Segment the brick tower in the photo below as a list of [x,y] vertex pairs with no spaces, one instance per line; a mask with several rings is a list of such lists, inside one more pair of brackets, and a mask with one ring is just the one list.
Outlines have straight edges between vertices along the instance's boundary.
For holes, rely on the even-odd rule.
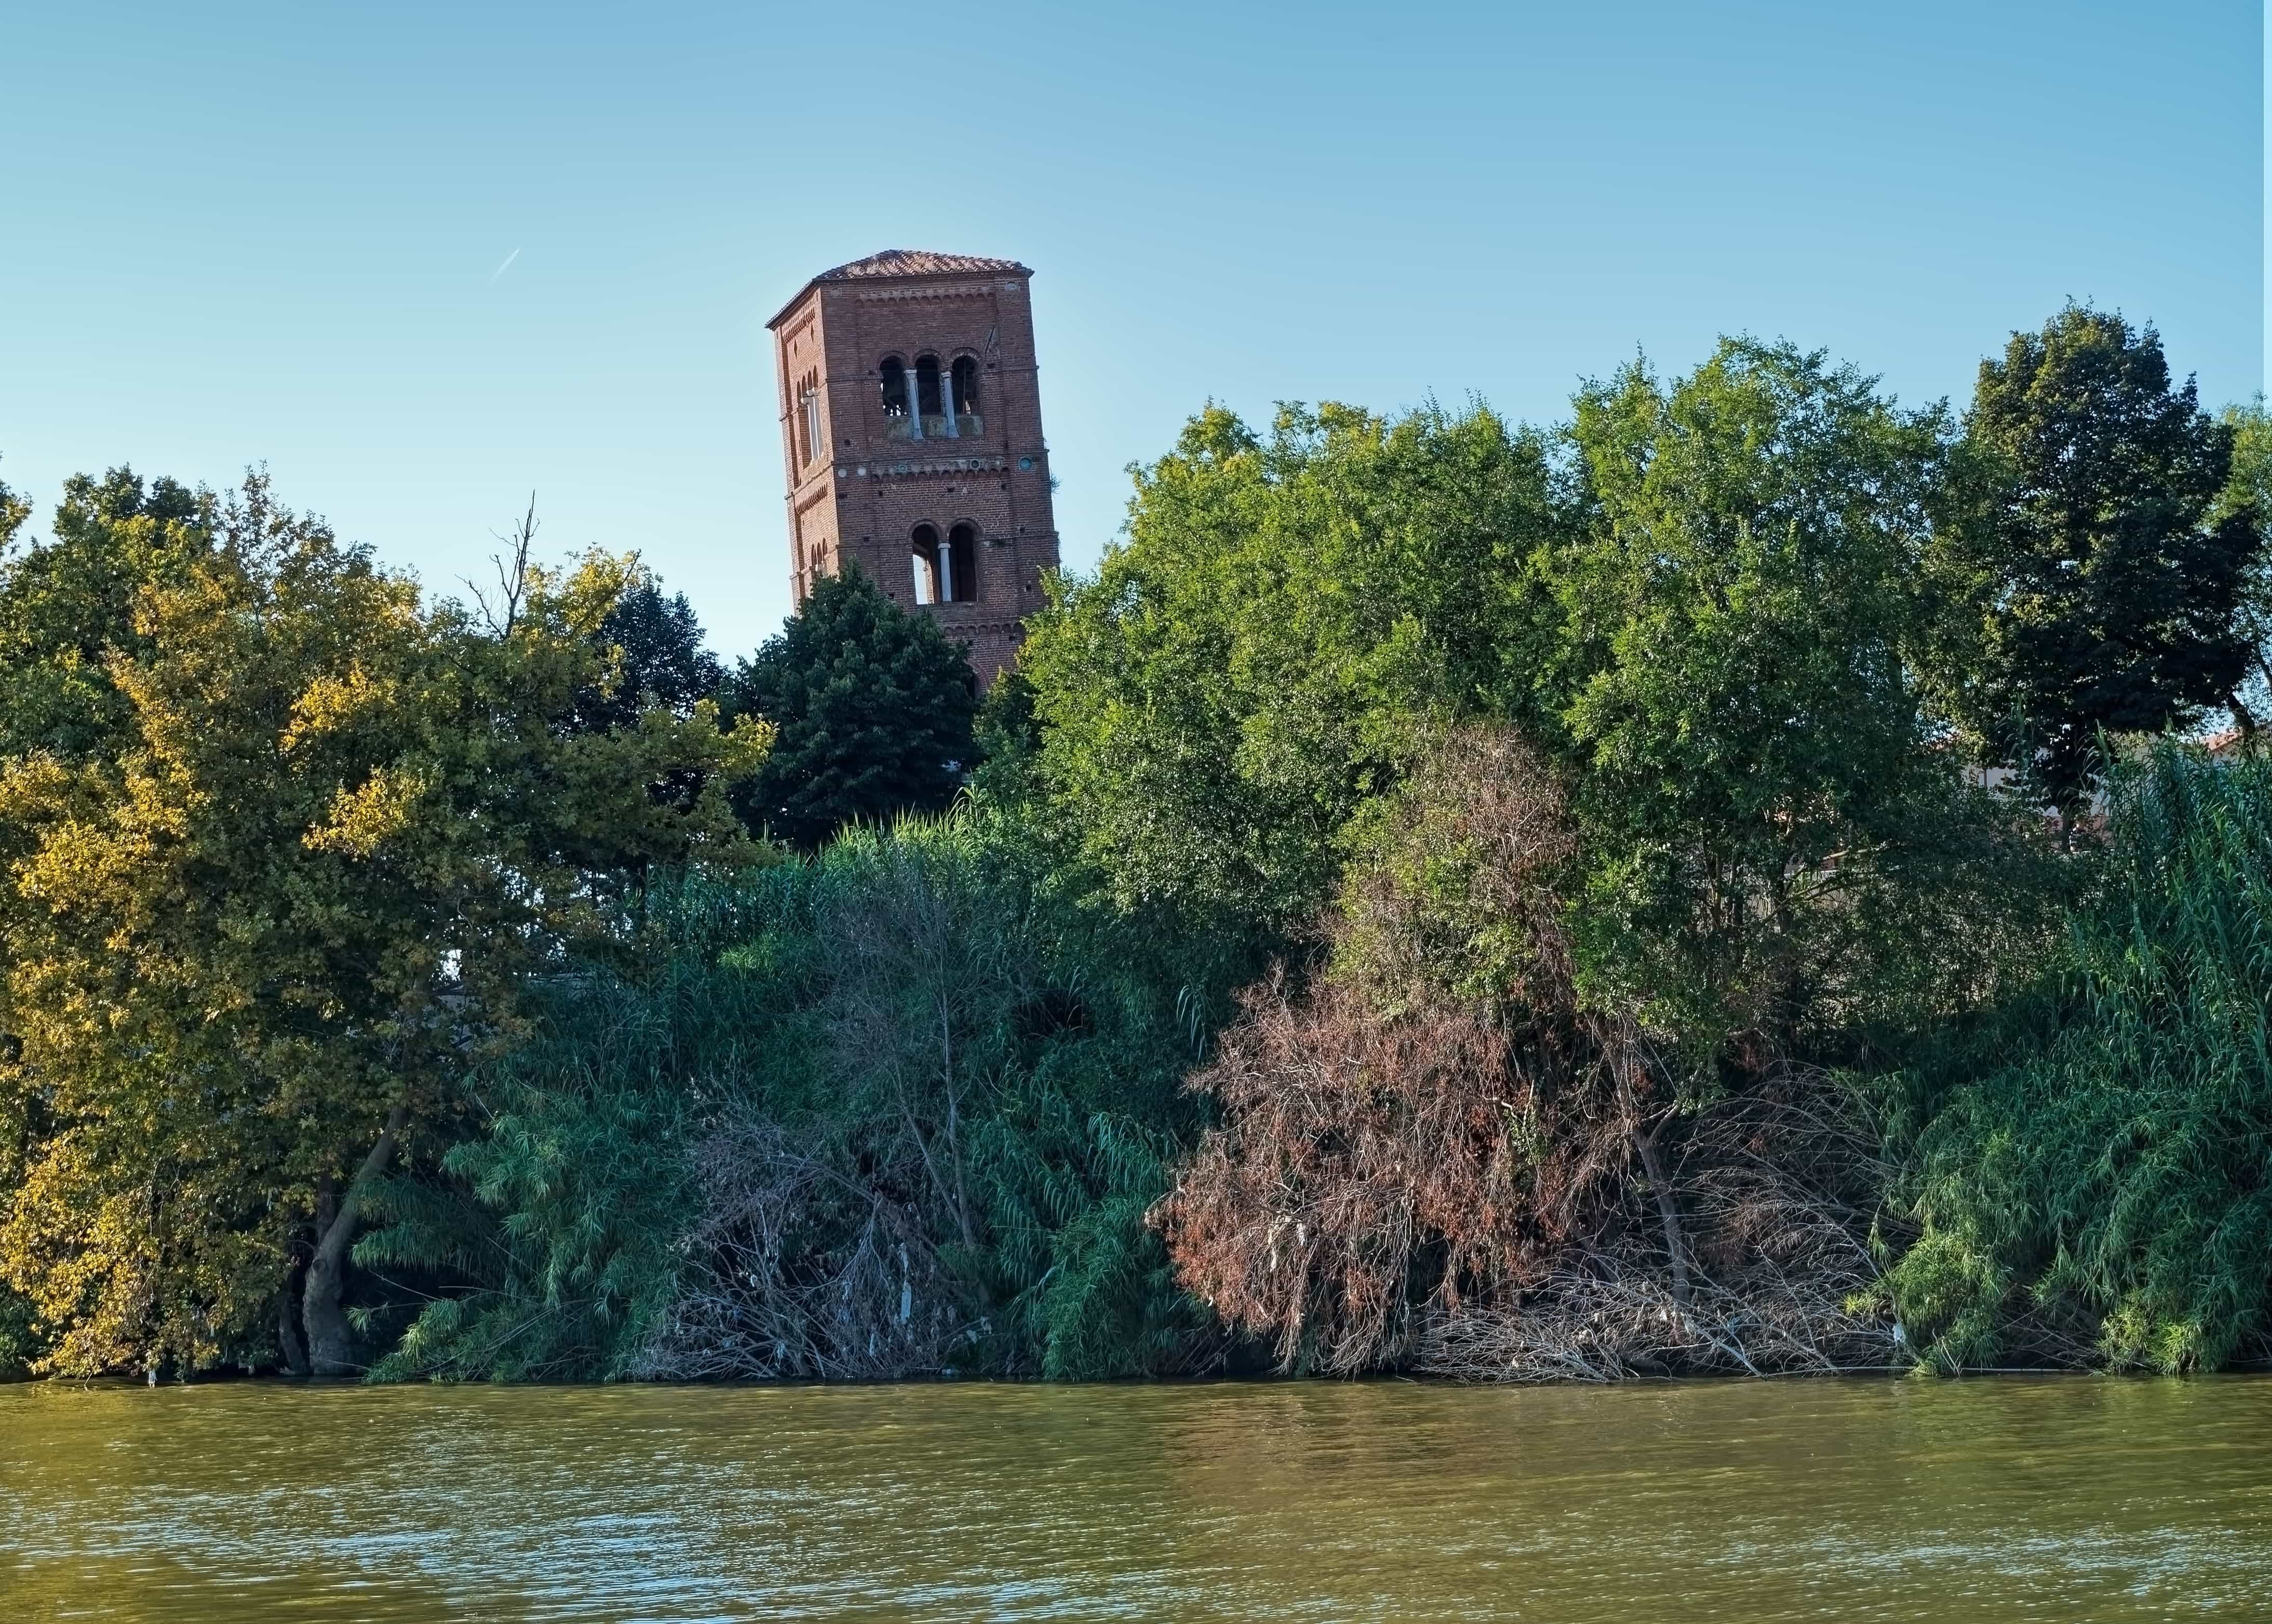
[[971,666],[983,685],[1014,660],[1024,617],[1042,607],[1041,577],[1059,562],[1038,395],[1028,268],[1012,260],[892,250],[817,275],[772,320],[787,478],[793,596],[800,606],[814,581],[854,562],[900,604],[934,616],[952,640],[969,644]]

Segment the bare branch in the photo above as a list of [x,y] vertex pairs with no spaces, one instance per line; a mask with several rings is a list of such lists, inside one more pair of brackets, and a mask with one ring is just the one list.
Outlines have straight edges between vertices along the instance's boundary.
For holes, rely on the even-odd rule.
[[502,639],[512,637],[525,607],[529,585],[533,543],[540,524],[534,514],[535,494],[534,489],[523,518],[509,531],[491,533],[508,551],[491,555],[490,561],[497,577],[497,597],[493,603],[489,592],[470,577],[461,577],[491,634]]

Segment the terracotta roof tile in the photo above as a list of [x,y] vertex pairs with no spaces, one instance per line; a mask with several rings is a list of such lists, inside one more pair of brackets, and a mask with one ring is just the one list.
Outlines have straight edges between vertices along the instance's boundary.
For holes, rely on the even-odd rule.
[[830,281],[900,275],[1000,273],[1031,274],[1028,269],[1014,260],[917,250],[889,250],[820,273],[814,281]]

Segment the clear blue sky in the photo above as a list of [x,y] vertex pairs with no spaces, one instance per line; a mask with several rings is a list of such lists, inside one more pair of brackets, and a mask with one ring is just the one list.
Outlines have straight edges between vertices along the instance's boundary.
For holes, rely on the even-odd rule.
[[1334,398],[1385,408],[1478,394],[1517,418],[1555,419],[1575,384],[1633,354],[1685,369],[1724,331],[1788,337],[1860,364],[1908,401],[1967,394],[1978,358],[2073,295],[2154,321],[2211,406],[2257,391],[2264,357],[2263,14],[2255,0],[1430,5],[861,5],[12,4],[0,19],[0,477],[47,507],[65,473],[116,464],[221,485],[265,459],[282,495],[442,587],[475,568],[534,488],[551,548],[637,548],[694,601],[722,652],[746,652],[787,610],[778,437],[764,320],[812,272],[890,246],[1016,257],[1033,266],[1044,403],[1068,565],[1090,566],[1122,521],[1127,462],[1155,457],[1208,397],[1265,418],[1274,399]]

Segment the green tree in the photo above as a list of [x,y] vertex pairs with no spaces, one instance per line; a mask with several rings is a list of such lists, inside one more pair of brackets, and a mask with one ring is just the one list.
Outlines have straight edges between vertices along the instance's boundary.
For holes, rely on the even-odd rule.
[[[422,605],[416,585],[277,504],[257,476],[228,503],[201,496],[192,521],[136,513],[109,523],[110,541],[193,530],[128,570],[131,630],[100,650],[101,680],[78,680],[96,727],[84,750],[19,749],[0,762],[0,1029],[14,1039],[0,1082],[25,1164],[0,1222],[0,1276],[38,1306],[54,1370],[194,1368],[258,1352],[269,1324],[288,1362],[335,1374],[358,1366],[341,1288],[363,1194],[403,1149],[422,1153],[456,1110],[467,1065],[522,1030],[526,989],[572,944],[619,931],[621,879],[588,869],[579,855],[602,844],[651,860],[747,855],[721,787],[763,749],[761,725],[721,734],[710,706],[684,719],[651,710],[633,727],[593,735],[562,726],[608,660],[593,635],[625,585],[629,562],[594,555],[564,573],[513,563],[497,613]],[[71,551],[103,548],[68,535],[8,564],[0,593],[59,629],[48,646],[14,652],[34,671],[71,664],[70,607],[45,603],[44,583],[77,590]],[[692,770],[710,785],[690,806],[653,793],[669,774]]]
[[2002,357],[1983,361],[1967,426],[1965,498],[1941,535],[1935,562],[1962,626],[1961,655],[1938,673],[1947,702],[1991,761],[2027,770],[2066,822],[2088,801],[2098,777],[2101,734],[2149,734],[2191,723],[2205,707],[2233,705],[2253,650],[2240,609],[2262,538],[2254,506],[2217,509],[2231,470],[2235,430],[2201,412],[2192,380],[2174,390],[2158,333],[2114,315],[2070,304],[2037,332],[2014,332]]
[[[2219,524],[2243,510],[2253,510],[2260,529],[2272,522],[2272,419],[2261,395],[2246,406],[2227,407],[2221,420],[2233,435],[2231,475],[2214,517]],[[2272,548],[2260,548],[2249,570],[2243,592],[2238,628],[2250,651],[2251,671],[2245,687],[2253,693],[2252,702],[2236,716],[2245,730],[2254,731],[2272,718]]]
[[1167,904],[1198,916],[1290,927],[1306,920],[1333,891],[1340,829],[1364,799],[1394,784],[1433,727],[1470,714],[1532,716],[1555,615],[1536,562],[1558,533],[1548,443],[1478,408],[1456,416],[1431,408],[1391,421],[1344,406],[1283,409],[1267,439],[1220,407],[1191,420],[1172,452],[1134,473],[1127,543],[1110,550],[1095,578],[1058,587],[1020,655],[1040,734],[1039,791],[1122,905]]
[[751,830],[813,849],[846,824],[943,809],[953,801],[975,756],[975,687],[961,648],[949,642],[931,618],[901,610],[858,570],[849,568],[817,584],[799,611],[729,679],[724,693],[728,713],[761,716],[778,731],[773,750],[759,772],[736,794],[736,805]]
[[644,711],[659,705],[680,717],[690,716],[698,703],[716,697],[725,677],[721,661],[703,646],[703,632],[695,612],[684,592],[665,598],[660,579],[641,567],[602,622],[595,638],[603,647],[616,651],[620,665],[607,681],[590,685],[578,693],[575,723],[593,733],[632,726]]
[[1993,807],[1963,789],[1949,752],[1936,749],[1910,658],[1923,624],[1916,582],[1944,458],[1945,422],[1938,412],[1903,413],[1877,395],[1872,380],[1788,345],[1731,339],[1691,376],[1663,384],[1639,363],[1579,394],[1572,435],[1586,496],[1584,536],[1558,557],[1554,585],[1566,615],[1556,686],[1585,876],[1571,904],[1581,984],[1593,1000],[1681,1039],[1700,1066],[1738,1033],[1784,1053],[1809,1025],[1816,1034],[1920,1008],[1985,976],[1993,958],[1977,950],[1997,930],[1989,874],[2012,855]]

